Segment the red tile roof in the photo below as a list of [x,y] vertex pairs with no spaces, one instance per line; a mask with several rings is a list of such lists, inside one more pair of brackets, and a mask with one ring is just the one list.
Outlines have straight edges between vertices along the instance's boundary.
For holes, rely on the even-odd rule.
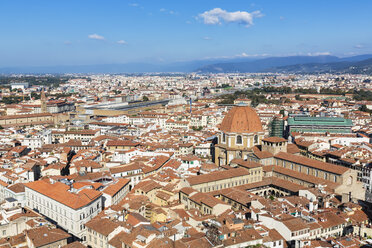
[[99,198],[103,193],[96,191],[92,189],[84,189],[75,193],[69,191],[70,187],[65,184],[60,182],[56,182],[52,184],[45,180],[39,180],[41,181],[36,181],[25,184],[25,188],[26,187],[42,194],[69,207],[74,209],[78,209],[87,205]]
[[235,106],[230,110],[224,118],[219,129],[224,132],[241,133],[245,133],[262,132],[263,130],[260,118],[259,117],[254,109],[248,106]]

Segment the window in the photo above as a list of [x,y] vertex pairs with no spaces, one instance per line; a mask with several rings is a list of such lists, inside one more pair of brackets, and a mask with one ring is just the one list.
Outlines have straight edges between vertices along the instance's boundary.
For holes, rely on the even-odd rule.
[[242,144],[242,136],[240,135],[239,134],[236,138],[236,144]]
[[225,133],[223,133],[222,138],[222,142],[225,143],[226,141],[226,137]]
[[258,135],[255,135],[254,138],[254,144],[257,144],[258,142]]

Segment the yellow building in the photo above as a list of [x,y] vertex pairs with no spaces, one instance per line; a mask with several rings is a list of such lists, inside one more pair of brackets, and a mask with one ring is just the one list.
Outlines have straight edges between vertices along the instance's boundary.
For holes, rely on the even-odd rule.
[[231,160],[235,158],[241,158],[246,159],[248,154],[253,146],[260,145],[264,135],[264,133],[260,119],[254,109],[248,106],[239,105],[232,108],[223,119],[220,128],[220,132],[218,135],[218,141],[215,147],[215,163],[220,166],[230,164]]
[[54,118],[52,114],[46,113],[42,113],[38,114],[34,114],[14,115],[0,116],[0,125],[3,127],[17,127],[22,126],[39,125],[50,124],[54,124]]
[[106,145],[107,150],[110,151],[122,150],[127,151],[131,149],[139,146],[140,144],[141,143],[131,141],[129,140],[109,140]]
[[239,186],[245,184],[257,182],[262,180],[262,168],[257,169],[258,173],[256,174],[251,174],[250,171],[244,168],[233,168],[228,170],[222,171],[217,171],[206,174],[194,176],[191,176],[182,180],[180,185],[183,187],[190,187],[200,192],[207,192],[229,188],[236,186]]

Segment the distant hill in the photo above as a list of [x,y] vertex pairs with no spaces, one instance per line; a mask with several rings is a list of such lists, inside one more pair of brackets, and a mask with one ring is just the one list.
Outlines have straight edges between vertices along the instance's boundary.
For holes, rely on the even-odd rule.
[[193,72],[204,73],[233,73],[237,72],[242,73],[269,72],[306,73],[338,72],[369,73],[371,72],[369,60],[372,56],[367,54],[344,58],[326,55],[324,56],[299,56],[258,58],[247,58],[243,57],[237,58],[206,59],[169,63],[134,63],[112,64],[79,65],[55,66],[16,67],[0,68],[0,74],[53,74],[76,73],[88,74],[89,73],[109,73],[113,74],[128,73],[172,73],[176,72],[185,73]]
[[[319,72],[328,72],[333,70],[344,69],[356,63],[372,58],[372,55],[361,55],[345,58],[341,58],[334,56],[301,56],[279,57],[273,57],[246,62],[228,63],[219,63],[207,65],[196,69],[197,72],[202,73],[232,73],[236,72],[243,73],[266,72],[287,72],[298,73],[302,72],[306,73]],[[357,68],[356,71],[360,71]]]
[[364,60],[355,62],[344,61],[340,62],[328,63],[316,63],[300,64],[285,66],[276,67],[267,69],[266,72],[287,73],[340,73],[363,74],[372,74],[372,58]]
[[184,73],[193,72],[196,68],[215,63],[232,62],[237,62],[247,61],[247,58],[239,58],[233,59],[223,58],[221,59],[208,59],[188,61],[169,63],[133,63],[111,64],[80,65],[42,66],[9,67],[5,68],[0,68],[0,74],[28,74],[26,73],[35,74],[52,74],[75,73],[111,73],[115,74],[124,73],[145,73],[168,72],[182,72]]

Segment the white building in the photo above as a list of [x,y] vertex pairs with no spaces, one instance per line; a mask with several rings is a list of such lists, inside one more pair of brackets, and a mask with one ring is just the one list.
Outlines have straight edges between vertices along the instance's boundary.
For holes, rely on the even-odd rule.
[[22,91],[26,89],[27,88],[29,88],[29,83],[25,82],[21,83],[23,82],[19,83],[11,83],[11,90],[17,89],[21,89]]
[[26,206],[36,211],[49,218],[71,234],[84,241],[86,240],[85,233],[85,223],[87,222],[97,215],[102,209],[102,193],[87,187],[83,187],[79,189],[74,189],[66,183],[43,180],[41,180],[25,184]]
[[43,131],[38,133],[38,134],[31,136],[26,136],[22,142],[22,145],[26,146],[32,149],[33,150],[36,148],[40,148],[45,144],[50,144],[52,143],[52,139],[51,130],[45,130]]

